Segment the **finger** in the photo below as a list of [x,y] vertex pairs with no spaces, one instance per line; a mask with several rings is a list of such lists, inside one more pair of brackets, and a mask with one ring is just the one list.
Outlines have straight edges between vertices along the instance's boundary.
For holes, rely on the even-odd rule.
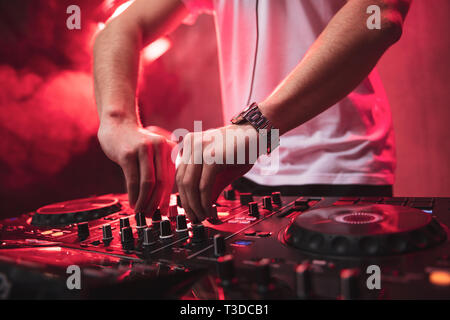
[[166,147],[165,161],[163,161],[163,168],[164,166],[163,172],[165,176],[165,182],[166,180],[165,187],[163,193],[163,195],[160,203],[159,206],[160,207],[162,212],[167,212],[169,207],[170,201],[170,197],[172,192],[174,181],[175,169],[175,165],[172,163],[171,158],[171,147]]
[[[166,182],[164,178],[164,174],[165,150],[163,145],[163,141],[159,141],[161,142],[154,143],[152,147],[153,149],[153,155],[154,171],[155,181],[153,190],[149,203],[148,201],[147,211],[151,216],[155,212],[159,205],[161,201],[164,191]],[[166,211],[162,211],[163,215]]]
[[205,213],[207,217],[212,217],[212,194],[215,181],[216,174],[216,170],[217,166],[212,164],[213,165],[208,165],[204,164],[199,184],[200,199],[202,208]]
[[178,191],[182,204],[182,206],[187,216],[192,223],[196,223],[198,222],[196,217],[194,213],[190,207],[187,199],[183,183],[184,175],[186,168],[186,164],[182,162],[183,163],[180,163],[176,171],[176,179]]
[[131,154],[126,157],[126,159],[122,162],[121,166],[124,173],[130,206],[134,208],[138,199],[139,191],[139,172],[138,159],[136,154]]
[[199,221],[203,221],[206,217],[206,213],[203,210],[201,205],[199,187],[200,180],[202,173],[202,164],[189,164],[186,169],[183,182],[185,195],[186,195],[189,207],[192,209],[195,215]]
[[135,209],[136,212],[143,212],[147,214],[147,208],[152,195],[154,190],[155,181],[155,177],[153,159],[153,148],[149,145],[145,145],[140,148],[138,153],[139,157],[139,167],[140,171],[139,194]]

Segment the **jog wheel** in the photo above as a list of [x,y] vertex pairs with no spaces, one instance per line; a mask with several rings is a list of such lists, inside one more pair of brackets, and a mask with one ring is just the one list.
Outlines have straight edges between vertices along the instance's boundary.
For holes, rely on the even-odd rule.
[[446,240],[447,234],[441,225],[429,214],[417,209],[406,207],[378,204],[367,205],[336,206],[311,210],[295,217],[284,231],[283,240],[286,244],[302,250],[320,254],[340,256],[374,256],[398,254],[420,250],[434,246]]
[[34,226],[43,227],[41,226],[50,227],[63,226],[101,218],[119,211],[122,209],[118,199],[114,197],[91,197],[93,198],[88,198],[69,201],[52,204],[39,208],[33,216],[31,223]]

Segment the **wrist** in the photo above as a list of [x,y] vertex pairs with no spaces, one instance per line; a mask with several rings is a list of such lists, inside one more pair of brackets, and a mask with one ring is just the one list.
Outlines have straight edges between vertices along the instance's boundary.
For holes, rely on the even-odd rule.
[[113,111],[107,111],[103,112],[100,116],[100,127],[105,127],[121,125],[141,127],[140,120],[135,112],[125,112],[121,110],[119,111],[115,110]]

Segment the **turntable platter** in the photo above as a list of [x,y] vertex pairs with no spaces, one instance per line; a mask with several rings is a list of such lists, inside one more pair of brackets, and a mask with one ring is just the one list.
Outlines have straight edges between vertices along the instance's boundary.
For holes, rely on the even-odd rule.
[[91,197],[93,198],[88,198],[69,201],[52,204],[39,208],[33,216],[31,224],[35,226],[47,226],[52,227],[57,226],[61,226],[97,219],[111,214],[120,211],[121,207],[119,200],[114,197]]
[[362,256],[395,254],[408,252],[430,247],[442,242],[446,239],[446,233],[439,223],[429,214],[417,209],[400,206],[377,204],[363,205],[337,206],[316,209],[308,211],[295,217],[284,232],[283,239],[285,243],[302,250],[323,254],[349,256]]

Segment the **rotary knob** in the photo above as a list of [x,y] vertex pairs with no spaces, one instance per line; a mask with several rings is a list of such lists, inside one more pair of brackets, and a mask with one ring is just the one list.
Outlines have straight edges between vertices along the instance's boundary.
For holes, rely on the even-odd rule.
[[282,202],[281,193],[279,192],[273,192],[272,195],[272,199],[273,203],[277,205],[278,206],[282,206]]
[[358,268],[354,268],[352,269],[345,269],[341,270],[340,277],[340,281],[341,293],[340,298],[343,300],[350,300],[357,299],[359,293],[358,286],[359,279],[360,273]]
[[272,206],[272,198],[269,196],[264,196],[262,199],[263,208],[267,210],[272,211],[273,207]]
[[227,286],[231,284],[235,276],[234,257],[234,256],[230,254],[217,258],[217,274],[219,279],[222,286]]
[[103,236],[102,240],[105,245],[109,244],[112,240],[113,238],[111,225],[109,224],[107,224],[102,226],[102,232]]
[[233,189],[228,189],[224,190],[224,198],[227,200],[235,200],[236,198],[235,190]]
[[182,204],[180,195],[179,194],[178,192],[176,195],[176,202],[178,207],[182,208]]
[[311,297],[312,292],[311,275],[311,270],[310,265],[308,261],[305,261],[297,266],[295,271],[296,273],[296,287],[297,297],[301,299],[306,299],[310,297]]
[[77,229],[78,239],[82,241],[83,240],[87,239],[89,236],[89,227],[87,222],[77,223]]
[[173,205],[169,206],[168,214],[169,220],[174,221],[175,221],[176,218],[178,214],[178,206],[176,205]]
[[192,231],[193,233],[192,238],[192,242],[195,243],[199,243],[204,241],[207,239],[205,227],[201,224],[196,224],[192,226]]
[[253,202],[253,195],[250,193],[240,193],[240,204],[243,205],[247,205],[251,202]]
[[122,228],[121,235],[121,240],[122,246],[124,250],[128,250],[133,249],[134,245],[134,239],[131,227],[127,226],[129,227],[126,227]]
[[249,215],[256,218],[259,218],[259,211],[257,202],[250,202],[249,204],[248,202],[249,211]]
[[225,237],[224,236],[220,234],[216,234],[213,239],[214,243],[214,253],[216,257],[222,256],[225,255],[226,251]]
[[123,217],[122,219],[121,217],[119,221],[120,225],[120,231],[125,227],[129,227],[130,225],[129,218],[127,217]]
[[167,239],[172,237],[173,236],[171,228],[171,224],[169,220],[162,220],[160,224],[160,238],[163,239]]
[[152,222],[159,222],[163,219],[162,218],[161,212],[159,208],[157,208],[153,214],[152,217]]
[[142,244],[145,248],[146,247],[153,245],[155,243],[156,243],[155,235],[152,228],[145,228],[143,234],[143,240]]
[[264,258],[265,259],[261,259],[255,267],[256,278],[258,286],[258,290],[262,292],[263,292],[267,291],[271,282],[271,280],[270,259]]
[[176,231],[179,232],[184,232],[188,230],[187,225],[186,216],[182,214],[178,214],[176,218]]
[[309,201],[306,199],[298,198],[300,199],[295,200],[294,205],[294,210],[299,211],[305,211],[309,209]]
[[143,231],[147,226],[145,217],[144,213],[140,212],[137,212],[135,215],[136,225],[136,229],[138,234],[138,238],[141,239],[142,239],[143,235]]

